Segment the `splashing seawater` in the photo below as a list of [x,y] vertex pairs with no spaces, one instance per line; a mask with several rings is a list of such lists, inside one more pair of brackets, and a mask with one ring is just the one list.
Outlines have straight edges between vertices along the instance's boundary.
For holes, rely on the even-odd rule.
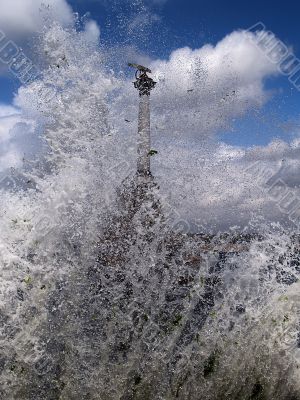
[[122,149],[118,132],[109,127],[109,103],[120,82],[105,71],[105,58],[96,47],[88,43],[83,33],[64,29],[54,23],[41,38],[40,48],[50,65],[38,80],[20,89],[16,102],[27,118],[34,118],[43,128],[44,148],[35,164],[24,168],[23,175],[34,183],[33,187],[1,192],[1,310],[0,398],[25,400],[84,399],[114,400],[119,399],[300,399],[299,374],[299,237],[291,232],[260,227],[258,234],[246,235],[235,233],[224,235],[186,234],[172,231],[166,219],[159,188],[154,179],[140,180],[133,175],[122,181]]

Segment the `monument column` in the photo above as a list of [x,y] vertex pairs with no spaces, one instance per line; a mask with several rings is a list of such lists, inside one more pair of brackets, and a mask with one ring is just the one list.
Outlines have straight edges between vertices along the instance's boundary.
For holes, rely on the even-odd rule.
[[129,64],[129,66],[136,68],[136,80],[134,83],[135,88],[138,89],[140,98],[139,108],[138,127],[137,154],[137,174],[141,176],[151,176],[150,164],[151,150],[150,127],[150,94],[151,90],[155,87],[156,83],[146,74],[152,72],[148,68],[135,64]]
[[141,175],[150,175],[150,152],[151,148],[150,129],[150,96],[146,95],[142,95],[140,98],[139,108],[138,129],[137,153],[138,157],[137,164],[137,173]]

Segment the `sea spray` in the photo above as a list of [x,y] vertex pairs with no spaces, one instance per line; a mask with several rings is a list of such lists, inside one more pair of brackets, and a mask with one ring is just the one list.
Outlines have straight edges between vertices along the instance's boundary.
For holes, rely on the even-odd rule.
[[49,63],[40,79],[20,89],[16,102],[27,117],[36,119],[43,127],[45,146],[36,166],[25,166],[23,175],[35,185],[10,192],[1,190],[1,230],[0,234],[1,290],[1,350],[0,367],[1,397],[7,399],[98,399],[263,399],[300,399],[298,368],[299,364],[299,236],[280,228],[257,226],[257,232],[245,234],[233,231],[229,234],[193,234],[174,231],[166,214],[159,186],[154,178],[142,183],[132,172],[124,150],[122,133],[109,126],[112,92],[121,83],[105,72],[105,59],[83,33],[53,24],[41,38],[40,50]]
[[[2,398],[42,398],[43,389],[47,393],[47,384],[39,393],[34,379],[45,372],[48,363],[47,345],[52,339],[49,333],[51,326],[48,302],[58,283],[67,281],[75,266],[88,263],[88,254],[92,255],[97,243],[97,215],[101,213],[99,205],[105,201],[100,182],[103,150],[101,146],[101,139],[107,132],[105,97],[114,86],[111,78],[106,76],[101,68],[102,58],[81,32],[63,29],[55,23],[41,38],[40,47],[42,56],[47,56],[49,62],[40,79],[20,89],[16,102],[28,118],[35,118],[43,123],[46,148],[39,163],[40,169],[24,166],[28,181],[35,181],[35,189],[22,188],[13,192],[1,192],[2,213],[1,246],[1,317],[3,321],[1,339],[3,369],[1,379]],[[49,393],[50,398],[56,392],[54,387]],[[47,96],[40,95],[47,92]]]

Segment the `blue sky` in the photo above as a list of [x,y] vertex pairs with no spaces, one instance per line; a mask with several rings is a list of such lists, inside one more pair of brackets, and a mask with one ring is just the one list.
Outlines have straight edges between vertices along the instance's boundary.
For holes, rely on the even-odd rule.
[[[290,1],[281,1],[263,2],[255,0],[251,2],[229,1],[162,0],[135,0],[69,0],[72,9],[82,15],[88,13],[100,26],[102,43],[110,45],[134,46],[141,52],[153,59],[159,58],[167,59],[173,50],[186,46],[197,49],[208,43],[215,44],[232,32],[239,29],[245,29],[257,22],[261,21],[285,43],[292,46],[296,55],[300,58],[300,47],[298,41],[300,34],[300,27],[298,21],[298,13],[300,5]],[[272,97],[258,115],[268,115],[267,122],[262,117],[254,118],[249,116],[233,122],[231,128],[220,133],[219,138],[230,144],[247,146],[258,145],[265,145],[275,137],[280,137],[287,141],[294,133],[282,128],[282,124],[297,127],[300,104],[300,93],[292,87],[287,78],[279,76],[266,82],[266,87],[272,91]],[[11,103],[20,83],[10,75],[0,77],[0,103]],[[129,34],[124,27],[134,16],[143,13],[146,8],[153,18],[152,23],[142,29],[140,25]],[[260,134],[263,126],[264,135]]]
[[[163,2],[158,1],[156,5],[149,1],[151,9],[161,17],[160,29],[153,28],[152,44],[148,47],[156,56],[165,57],[173,50],[179,47],[188,46],[196,48],[207,42],[215,43],[222,39],[225,35],[237,29],[245,29],[261,20],[269,29],[275,33],[287,44],[291,44],[295,47],[295,51],[300,50],[296,39],[300,36],[299,17],[300,5],[293,1],[268,1],[264,2],[256,0],[250,2],[213,0],[209,1],[185,0],[170,0]],[[119,40],[118,32],[115,31],[113,23],[109,28],[106,22],[128,15],[130,11],[124,7],[122,0],[115,2],[120,6],[114,7],[114,1],[90,0],[69,0],[71,6],[81,14],[90,11],[93,18],[100,22],[103,39],[116,35]]]

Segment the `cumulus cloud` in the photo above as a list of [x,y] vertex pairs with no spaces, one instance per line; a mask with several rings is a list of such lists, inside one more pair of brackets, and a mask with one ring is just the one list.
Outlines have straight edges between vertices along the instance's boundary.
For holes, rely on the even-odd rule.
[[0,0],[0,7],[1,11],[0,16],[0,27],[7,35],[16,36],[33,33],[39,31],[45,22],[44,18],[48,15],[53,19],[60,22],[63,26],[72,24],[73,20],[72,11],[66,0],[47,0],[47,2],[40,0],[12,0],[8,2],[5,0]]
[[[291,143],[280,140],[273,140],[266,146],[257,146],[250,149],[219,143],[217,133],[231,126],[232,120],[243,116],[253,109],[260,109],[272,95],[265,89],[265,81],[278,73],[276,68],[260,51],[255,45],[256,35],[242,31],[236,31],[227,36],[214,46],[207,45],[195,50],[188,48],[176,49],[167,60],[152,60],[148,65],[153,71],[153,78],[159,83],[151,95],[152,111],[152,145],[159,153],[153,160],[153,171],[159,182],[161,193],[167,197],[176,218],[186,219],[194,226],[206,225],[214,230],[227,228],[231,225],[246,225],[255,216],[261,215],[269,221],[278,221],[292,225],[289,214],[283,211],[278,202],[272,195],[273,186],[280,178],[300,199],[300,152],[299,141],[296,137]],[[132,137],[133,146],[135,141],[136,122],[128,122],[123,121],[136,121],[138,98],[136,91],[130,82],[126,82],[114,107],[115,113],[114,124],[125,137]],[[257,169],[268,172],[266,177],[257,173]]]
[[[167,137],[184,136],[190,135],[204,138],[213,135],[220,130],[226,128],[233,118],[241,117],[250,110],[259,108],[266,102],[270,95],[264,85],[265,80],[278,73],[275,65],[269,61],[255,45],[256,35],[242,31],[236,31],[227,36],[214,46],[209,44],[194,50],[187,47],[178,49],[172,52],[168,60],[154,60],[147,65],[153,70],[153,77],[158,83],[156,89],[152,92],[153,132]],[[116,104],[117,116],[118,120],[120,113],[130,118],[134,118],[134,103],[136,103],[136,93],[131,83],[127,82]],[[121,130],[128,129],[125,123]]]
[[[43,0],[12,0],[8,2],[5,0],[0,0],[0,7],[1,11],[0,16],[0,29],[4,32],[7,37],[23,41],[26,37],[30,37],[34,33],[40,32],[43,27],[50,21],[56,21],[62,26],[73,26],[74,20],[73,10],[66,0],[47,0],[46,2]],[[100,34],[100,29],[95,20],[86,21],[85,30],[86,35],[92,42],[98,42]]]
[[90,20],[85,24],[85,28],[84,33],[87,40],[89,42],[93,43],[98,44],[98,43],[100,39],[100,29],[96,21],[92,20]]
[[23,157],[33,155],[37,148],[37,140],[34,134],[35,122],[27,120],[23,117],[18,109],[12,106],[0,104],[0,176],[2,177],[8,169],[20,167],[22,164]]
[[[27,66],[32,65],[38,68],[46,63],[46,53],[36,51],[37,47],[33,42],[41,32],[50,30],[48,29],[54,22],[63,28],[68,27],[75,27],[77,20],[71,7],[66,0],[49,0],[46,2],[43,0],[13,0],[7,3],[5,0],[0,0],[1,13],[0,14],[0,36],[2,48],[6,49],[7,44],[11,39],[16,43],[16,47],[14,51],[20,51],[16,58],[25,57]],[[100,37],[100,29],[96,21],[92,20],[86,20],[83,28],[82,33],[86,41],[98,45]],[[6,75],[8,71],[8,66],[4,63],[0,63],[0,74]]]
[[[265,146],[248,149],[217,142],[216,133],[231,123],[232,118],[241,117],[253,108],[260,108],[270,98],[264,84],[265,80],[277,73],[276,67],[268,61],[253,43],[256,34],[237,31],[227,36],[214,46],[206,45],[198,49],[182,48],[173,52],[167,60],[144,60],[153,71],[153,77],[158,82],[157,87],[152,93],[152,132],[153,148],[158,150],[158,154],[153,161],[153,171],[160,184],[161,194],[167,198],[175,213],[175,218],[184,218],[196,226],[204,225],[219,229],[226,228],[233,224],[247,224],[252,216],[260,213],[271,220],[287,221],[288,217],[277,206],[268,190],[279,176],[283,178],[287,185],[298,193],[299,181],[300,142],[296,137],[291,143],[275,140]],[[116,157],[129,159],[125,147],[131,147],[131,161],[135,163],[136,153],[135,145],[136,141],[138,95],[132,84],[132,79],[126,79],[123,84],[110,109],[111,123],[120,141],[121,146],[113,145]],[[0,142],[2,150],[0,168],[20,161],[26,144],[23,138],[31,134],[32,128],[27,121],[22,121],[15,108],[2,106],[0,110]],[[267,167],[272,171],[272,180],[256,180],[257,162],[261,168]],[[92,22],[86,25],[85,33],[94,43],[99,38],[99,32]]]
[[[164,115],[161,119],[163,124],[168,114],[168,123],[173,132],[183,133],[188,128],[189,132],[198,135],[206,135],[225,127],[230,118],[241,116],[251,108],[263,106],[269,95],[264,86],[264,80],[277,73],[276,66],[270,62],[254,44],[256,38],[255,34],[238,31],[232,33],[219,42],[216,46],[206,45],[199,49],[193,50],[187,47],[174,51],[168,60],[158,60],[153,62],[151,67],[154,72],[154,79],[158,81],[157,90],[152,94],[157,105],[156,112],[164,109]],[[177,114],[174,110],[181,110]]]
[[[268,146],[254,149],[245,149],[240,147],[227,145],[223,143],[211,142],[201,147],[197,141],[186,143],[188,142],[177,142],[157,147],[159,154],[153,163],[154,174],[159,182],[161,193],[166,197],[175,218],[188,221],[192,230],[200,230],[204,227],[213,231],[222,230],[234,225],[239,226],[243,228],[249,224],[253,218],[262,217],[267,222],[277,221],[293,227],[293,222],[290,218],[290,214],[284,210],[280,203],[289,192],[296,198],[300,198],[299,182],[300,162],[291,158],[293,150],[291,145],[285,144],[285,162],[279,157],[273,158],[269,157],[276,145],[273,143]],[[295,205],[299,221],[300,211],[300,200]],[[278,192],[279,188],[281,191],[278,196],[274,198],[274,192]],[[284,190],[281,190],[280,186],[284,186]]]

